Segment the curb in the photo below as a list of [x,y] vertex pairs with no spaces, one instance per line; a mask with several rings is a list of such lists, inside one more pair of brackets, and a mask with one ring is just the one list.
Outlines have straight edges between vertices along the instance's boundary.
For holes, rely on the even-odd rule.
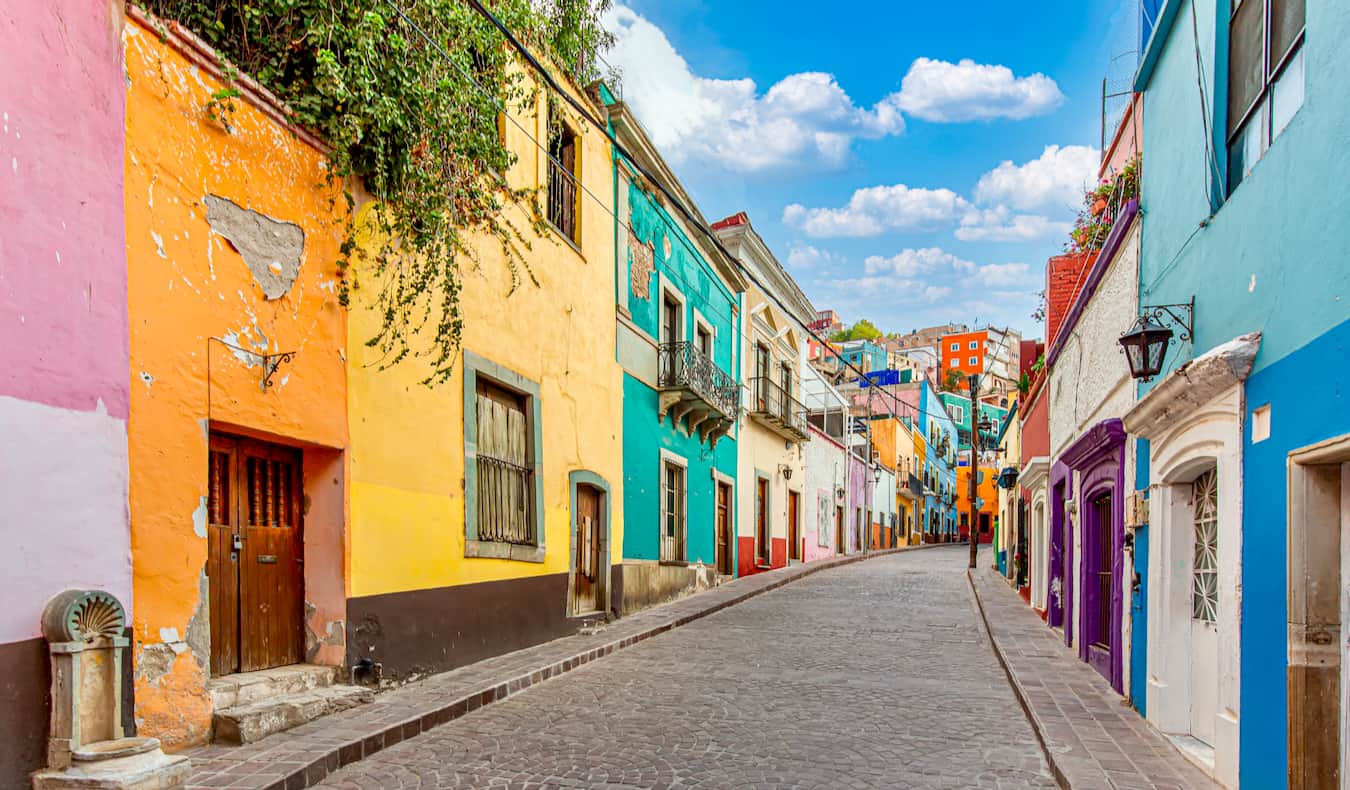
[[[761,580],[769,574],[792,570],[769,583],[762,583],[696,611],[674,617],[628,636],[571,655],[506,679],[479,686],[453,700],[426,711],[382,724],[380,729],[340,742],[327,743],[319,753],[309,751],[305,762],[290,764],[295,766],[279,776],[266,770],[269,766],[260,762],[255,771],[227,770],[235,780],[229,787],[256,790],[300,790],[317,784],[339,769],[481,708],[503,700],[535,685],[653,637],[698,620],[821,571],[846,566],[873,558],[951,544],[921,544],[887,549],[879,549],[782,568],[729,582],[720,589],[741,581]],[[186,788],[205,787],[215,783],[216,774],[189,777]],[[690,601],[693,595],[663,605]],[[253,767],[246,757],[239,765]],[[266,744],[267,738],[254,746]],[[256,782],[246,781],[256,775]],[[416,687],[415,683],[401,688]]]
[[1070,782],[1047,745],[1043,731],[1044,726],[1031,707],[1024,689],[1011,670],[1006,655],[993,634],[984,605],[972,574],[980,568],[966,570],[966,575],[972,596],[975,601],[985,632],[996,658],[1006,677],[1039,745],[1057,785],[1064,790],[1073,790]]

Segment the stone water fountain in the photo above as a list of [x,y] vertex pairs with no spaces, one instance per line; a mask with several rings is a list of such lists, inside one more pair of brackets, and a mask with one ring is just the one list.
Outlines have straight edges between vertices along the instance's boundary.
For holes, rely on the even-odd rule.
[[122,659],[130,641],[123,634],[127,617],[117,598],[103,591],[66,590],[51,599],[43,610],[42,629],[49,646],[52,676],[50,733],[48,743],[48,769],[33,774],[33,790],[76,788],[106,790],[160,790],[180,785],[189,775],[190,763],[186,757],[165,755],[157,738],[124,736],[122,724]]

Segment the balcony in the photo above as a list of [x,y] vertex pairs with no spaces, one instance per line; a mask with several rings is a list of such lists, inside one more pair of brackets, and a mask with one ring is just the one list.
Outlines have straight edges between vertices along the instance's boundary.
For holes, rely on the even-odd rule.
[[751,402],[748,408],[749,416],[790,441],[806,441],[809,437],[807,427],[808,423],[805,406],[784,389],[780,384],[767,377],[750,378]]
[[733,377],[720,369],[691,342],[663,343],[658,348],[659,419],[663,420],[670,413],[677,428],[684,421],[687,436],[698,433],[700,440],[709,440],[714,448],[718,439],[727,434],[735,423],[739,410],[739,386]]
[[924,493],[923,485],[919,478],[915,475],[911,473],[907,475],[907,480],[901,480],[903,484],[898,487],[898,494],[903,497],[911,501],[918,501],[922,500]]

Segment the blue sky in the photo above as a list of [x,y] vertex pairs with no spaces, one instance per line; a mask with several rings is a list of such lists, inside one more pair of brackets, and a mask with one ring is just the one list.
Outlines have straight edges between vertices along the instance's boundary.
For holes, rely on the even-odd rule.
[[1041,332],[1032,319],[1046,259],[1061,249],[1083,189],[1095,176],[1100,134],[1100,91],[1113,55],[1137,46],[1131,0],[975,0],[879,2],[836,6],[792,0],[629,0],[610,9],[606,22],[619,38],[606,59],[621,72],[622,93],[710,221],[743,209],[817,307],[837,309],[849,321],[866,316],[886,330],[901,331],[947,321],[1010,324],[1032,337]]

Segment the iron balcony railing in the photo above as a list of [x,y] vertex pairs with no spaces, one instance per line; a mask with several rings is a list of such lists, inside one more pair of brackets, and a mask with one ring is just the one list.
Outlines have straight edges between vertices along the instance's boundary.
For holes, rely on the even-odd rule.
[[719,368],[690,341],[660,344],[658,351],[658,387],[662,390],[685,390],[694,394],[726,418],[734,420],[739,413],[739,386],[733,377]]
[[908,475],[906,487],[916,498],[921,498],[923,495],[923,487],[921,482],[917,476],[912,473]]
[[784,435],[797,440],[807,439],[807,412],[804,404],[792,396],[781,384],[769,377],[760,376],[750,379],[751,402],[748,408],[749,414]]

